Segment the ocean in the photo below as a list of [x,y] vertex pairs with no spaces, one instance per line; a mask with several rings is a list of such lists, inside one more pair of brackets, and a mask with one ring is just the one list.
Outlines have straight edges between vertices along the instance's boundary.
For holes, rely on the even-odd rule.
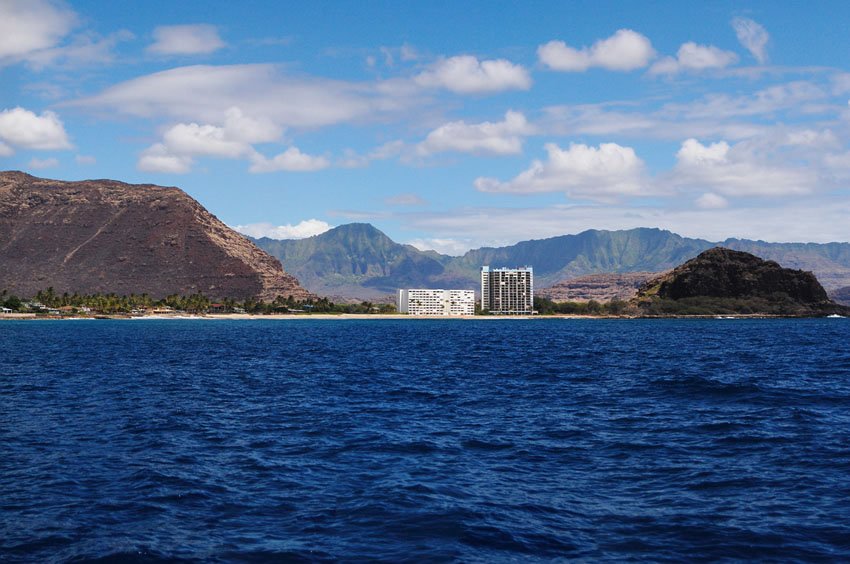
[[0,562],[93,561],[255,561],[518,562],[568,559],[629,561],[736,560],[848,561],[850,548],[850,319],[754,320],[295,320],[0,321]]

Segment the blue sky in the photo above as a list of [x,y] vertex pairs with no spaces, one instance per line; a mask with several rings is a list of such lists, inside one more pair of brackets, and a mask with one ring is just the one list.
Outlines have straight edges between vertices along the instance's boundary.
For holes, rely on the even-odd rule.
[[58,179],[110,178],[130,182],[180,186],[226,223],[254,236],[303,237],[352,221],[369,221],[398,241],[454,254],[483,245],[498,245],[597,228],[662,227],[686,235],[719,240],[728,237],[821,242],[850,239],[850,45],[845,22],[850,20],[850,3],[734,2],[308,2],[68,2],[0,0],[0,167]]

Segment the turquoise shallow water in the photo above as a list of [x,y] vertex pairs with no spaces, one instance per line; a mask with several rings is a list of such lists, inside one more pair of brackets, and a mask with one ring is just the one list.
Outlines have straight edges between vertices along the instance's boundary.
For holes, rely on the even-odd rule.
[[518,561],[570,558],[625,560],[711,560],[724,559],[849,560],[850,548],[850,320],[366,320],[1,322],[0,327],[0,561],[130,560],[263,561],[267,560]]

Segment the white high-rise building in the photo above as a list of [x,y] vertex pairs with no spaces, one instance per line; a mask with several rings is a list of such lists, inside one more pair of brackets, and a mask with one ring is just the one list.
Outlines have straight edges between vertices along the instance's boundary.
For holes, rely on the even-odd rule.
[[522,315],[533,315],[533,267],[514,268],[500,268],[492,269],[488,266],[482,266],[481,271],[481,308],[495,314]]
[[473,290],[418,289],[400,289],[398,299],[398,312],[413,315],[455,316],[474,315],[475,311],[475,296]]

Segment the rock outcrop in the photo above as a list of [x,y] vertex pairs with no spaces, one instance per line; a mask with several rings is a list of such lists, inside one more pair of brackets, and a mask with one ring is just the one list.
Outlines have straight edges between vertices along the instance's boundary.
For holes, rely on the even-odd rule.
[[636,272],[634,273],[608,274],[594,274],[563,280],[548,288],[535,290],[535,294],[550,299],[555,302],[585,302],[589,301],[608,302],[615,300],[627,301],[633,298],[642,284],[651,278],[657,276],[658,273]]
[[[653,278],[642,285],[635,300],[637,305],[646,309],[663,302],[681,305],[685,308],[705,309],[705,313],[726,313],[732,311],[743,313],[774,313],[786,315],[814,315],[830,313],[847,309],[830,300],[825,290],[811,272],[784,268],[774,261],[768,261],[751,254],[716,246],[670,271]],[[710,310],[717,307],[716,312]]]
[[37,178],[21,172],[0,172],[0,288],[19,295],[28,296],[52,286],[56,292],[136,294],[147,293],[153,297],[200,292],[212,298],[259,298],[268,300],[280,295],[303,299],[311,296],[294,277],[284,272],[280,262],[228,227],[180,189],[150,185],[132,185],[110,180],[67,182]]

